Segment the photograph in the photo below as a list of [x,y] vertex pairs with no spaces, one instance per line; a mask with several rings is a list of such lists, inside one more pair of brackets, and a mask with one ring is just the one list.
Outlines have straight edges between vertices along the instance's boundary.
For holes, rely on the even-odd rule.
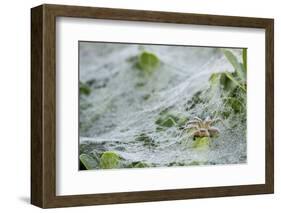
[[247,16],[240,12],[222,15],[217,10],[217,6],[209,5],[211,9],[205,13],[160,9],[153,10],[143,7],[104,7],[72,5],[43,4],[31,8],[30,31],[31,38],[30,71],[30,144],[30,203],[41,208],[52,208],[193,199],[268,194],[274,194],[274,182],[274,81],[274,17],[259,14]]
[[79,57],[79,170],[168,167],[243,164],[247,162],[247,48],[189,46],[148,44],[110,43],[104,42],[78,41]]

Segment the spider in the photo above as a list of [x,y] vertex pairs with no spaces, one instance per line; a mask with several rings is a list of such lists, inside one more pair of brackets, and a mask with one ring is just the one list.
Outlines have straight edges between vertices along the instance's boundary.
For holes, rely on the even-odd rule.
[[193,120],[188,121],[185,125],[183,129],[184,130],[188,130],[195,129],[195,131],[191,133],[193,137],[210,137],[217,136],[220,132],[221,131],[217,128],[212,126],[216,123],[219,122],[223,123],[222,119],[218,118],[211,119],[209,116],[204,120],[202,120],[202,119],[198,117],[194,117]]

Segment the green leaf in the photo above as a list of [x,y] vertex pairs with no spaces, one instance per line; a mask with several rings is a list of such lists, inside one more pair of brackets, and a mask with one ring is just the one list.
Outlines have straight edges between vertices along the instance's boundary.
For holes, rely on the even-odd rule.
[[[171,127],[178,124],[176,124],[176,123],[172,117],[168,117],[168,118],[161,122],[159,122],[159,125],[165,127]],[[156,122],[158,123],[157,120]]]
[[218,85],[222,85],[224,90],[229,91],[231,91],[235,89],[236,88],[236,84],[233,83],[231,79],[227,77],[228,72],[220,72],[218,73],[214,73],[210,76],[209,81],[210,82],[212,87],[214,87]]
[[231,51],[223,49],[223,52],[224,54],[228,60],[232,65],[234,69],[237,73],[239,78],[244,82],[246,79],[246,74],[243,67],[239,62],[236,57]]
[[118,168],[120,164],[120,156],[114,152],[110,151],[107,151],[103,153],[100,159],[100,168],[103,169],[109,169]]
[[99,164],[98,160],[94,158],[87,154],[81,154],[79,157],[80,161],[85,167],[88,170],[94,169],[98,168],[98,164]]
[[246,72],[247,70],[247,48],[243,48],[242,54],[243,56],[243,66]]
[[225,72],[226,76],[236,85],[241,88],[245,93],[246,91],[246,87],[245,89],[244,85],[240,84],[232,75],[231,73]]
[[215,73],[211,74],[211,75],[209,79],[209,81],[213,87],[214,86],[217,85],[219,82],[221,77],[221,73]]
[[158,67],[160,62],[158,58],[155,54],[148,52],[145,51],[141,53],[138,58],[138,67],[142,70],[147,73],[151,73]]
[[86,95],[90,95],[91,91],[90,87],[86,84],[81,82],[79,82],[79,90],[80,94]]
[[211,141],[212,140],[208,137],[197,137],[194,142],[192,147],[199,150],[204,150],[208,149]]
[[179,127],[185,124],[188,119],[187,118],[177,114],[176,116],[175,114],[168,112],[164,112],[166,113],[160,113],[158,119],[154,122],[159,126],[165,128],[169,128],[174,126],[178,126]]
[[138,162],[135,166],[134,164],[134,168],[145,168],[150,167],[147,163],[143,162]]
[[226,103],[233,109],[235,113],[239,113],[243,111],[244,109],[245,111],[245,107],[244,105],[238,98],[228,97],[226,98],[224,99],[226,99]]
[[231,51],[223,49],[223,52],[225,56],[232,65],[235,70],[241,69],[240,68],[239,63],[236,57]]
[[144,133],[140,133],[142,134],[137,135],[135,139],[135,140],[139,142],[144,142],[142,143],[146,146],[149,146],[154,145],[155,142],[151,137]]

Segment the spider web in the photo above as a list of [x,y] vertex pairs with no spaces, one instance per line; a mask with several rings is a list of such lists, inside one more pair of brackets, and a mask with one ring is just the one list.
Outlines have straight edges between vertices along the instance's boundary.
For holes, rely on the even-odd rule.
[[[246,151],[246,128],[240,117],[232,116],[223,123],[229,126],[236,124],[235,128],[230,131],[220,124],[216,127],[221,129],[220,135],[214,142],[214,148],[204,152],[198,152],[190,148],[192,139],[188,134],[184,134],[178,126],[174,126],[158,131],[156,121],[162,112],[168,111],[175,115],[186,118],[191,119],[195,116],[204,117],[211,115],[215,118],[217,110],[223,107],[223,102],[220,97],[220,89],[212,91],[210,99],[210,93],[203,94],[209,87],[208,79],[212,73],[233,69],[218,48],[190,47],[147,45],[137,45],[94,43],[80,43],[80,79],[84,82],[95,82],[91,85],[92,93],[88,96],[80,98],[80,144],[88,144],[93,151],[100,149],[115,151],[128,161],[144,161],[159,166],[166,166],[176,162],[186,164],[194,161],[207,162],[206,164],[240,163],[245,161]],[[143,49],[154,53],[159,57],[161,64],[150,76],[144,75],[135,65],[136,57]],[[194,108],[186,110],[187,104],[197,91],[203,91],[202,98],[208,98],[209,102],[196,104]],[[149,141],[149,145],[137,140],[140,135]],[[241,58],[241,50],[231,49],[235,54]]]

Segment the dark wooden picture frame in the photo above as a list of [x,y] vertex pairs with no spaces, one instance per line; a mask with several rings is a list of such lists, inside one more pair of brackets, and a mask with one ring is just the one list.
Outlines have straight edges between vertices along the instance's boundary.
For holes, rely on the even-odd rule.
[[[274,19],[208,15],[132,10],[120,9],[101,8],[55,5],[42,5],[31,9],[31,203],[43,208],[107,204],[141,202],[213,197],[261,194],[274,193]],[[56,196],[56,78],[56,17],[68,17],[136,21],[201,25],[258,28],[265,29],[266,39],[266,55],[265,59],[266,63],[266,134],[265,141],[266,145],[265,154],[266,158],[265,169],[265,184],[252,185],[230,186],[184,189],[179,189],[114,193],[60,196]]]

